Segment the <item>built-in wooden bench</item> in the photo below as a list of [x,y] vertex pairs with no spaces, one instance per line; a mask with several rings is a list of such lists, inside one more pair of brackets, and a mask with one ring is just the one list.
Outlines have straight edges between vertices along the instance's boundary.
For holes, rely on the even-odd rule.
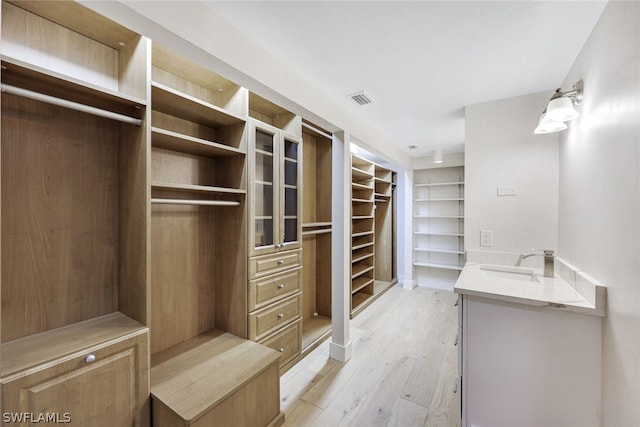
[[151,385],[153,425],[166,427],[179,426],[231,426],[235,425],[276,427],[284,423],[284,413],[280,413],[279,390],[279,355],[277,351],[219,330],[212,330],[152,356]]

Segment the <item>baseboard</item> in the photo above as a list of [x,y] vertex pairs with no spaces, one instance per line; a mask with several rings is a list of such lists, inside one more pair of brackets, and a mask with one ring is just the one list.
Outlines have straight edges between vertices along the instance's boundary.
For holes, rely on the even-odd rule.
[[352,352],[352,343],[350,340],[345,346],[332,342],[330,344],[330,356],[331,358],[340,362],[347,362],[351,358]]

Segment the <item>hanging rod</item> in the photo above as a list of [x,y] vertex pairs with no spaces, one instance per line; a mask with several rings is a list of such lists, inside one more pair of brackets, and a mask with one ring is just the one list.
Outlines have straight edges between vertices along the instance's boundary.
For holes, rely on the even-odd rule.
[[302,127],[306,127],[306,128],[323,136],[332,140],[333,136],[311,125],[304,122],[302,122]]
[[170,199],[152,198],[151,201],[152,204],[163,204],[186,205],[190,205],[213,206],[240,206],[240,202],[234,201],[207,200],[199,200],[177,199]]
[[1,86],[1,92],[19,96],[50,104],[67,108],[78,111],[103,117],[134,125],[141,126],[142,120],[124,115],[78,103],[32,91],[9,85],[3,84]]

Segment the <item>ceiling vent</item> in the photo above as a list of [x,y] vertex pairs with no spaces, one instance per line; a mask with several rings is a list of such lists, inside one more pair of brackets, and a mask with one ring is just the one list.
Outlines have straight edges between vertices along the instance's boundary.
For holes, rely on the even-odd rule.
[[363,105],[371,104],[375,102],[371,96],[364,91],[360,91],[349,95],[347,95],[347,97],[352,99],[353,101],[362,106]]
[[407,147],[411,150],[415,150],[419,148],[417,145],[410,145]]

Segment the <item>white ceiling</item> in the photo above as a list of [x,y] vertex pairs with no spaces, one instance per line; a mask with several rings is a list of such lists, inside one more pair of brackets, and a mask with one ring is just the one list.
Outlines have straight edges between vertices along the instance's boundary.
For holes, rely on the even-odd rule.
[[[442,1],[205,1],[214,11],[282,60],[313,84],[398,143],[411,156],[429,155],[433,149],[442,149],[446,152],[462,152],[464,148],[464,106],[471,104],[547,90],[551,91],[561,84],[605,6],[607,1]],[[364,90],[376,100],[374,104],[359,106],[345,95]],[[534,128],[538,117],[531,117],[531,124]],[[408,145],[417,145],[419,149],[409,150]]]

